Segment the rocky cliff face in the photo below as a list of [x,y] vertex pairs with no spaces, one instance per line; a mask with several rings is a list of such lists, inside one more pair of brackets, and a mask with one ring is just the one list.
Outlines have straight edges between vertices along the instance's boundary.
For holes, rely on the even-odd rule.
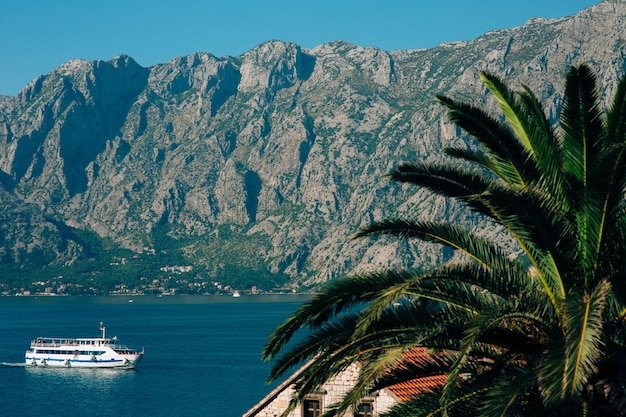
[[492,106],[478,80],[476,70],[489,70],[515,86],[528,85],[544,102],[551,117],[556,118],[562,96],[563,76],[569,65],[586,61],[594,67],[609,96],[626,67],[626,2],[606,1],[572,16],[555,20],[533,19],[521,27],[488,33],[472,41],[442,45],[434,49],[390,52],[335,41],[308,51],[292,43],[269,41],[238,57],[217,57],[201,52],[145,69],[125,55],[109,61],[71,61],[31,82],[18,96],[0,99],[0,180],[3,208],[0,226],[0,255],[3,262],[13,264],[35,259],[42,264],[65,263],[87,256],[79,240],[72,239],[63,229],[86,230],[138,252],[155,246],[167,235],[171,245],[181,247],[190,262],[210,272],[237,263],[289,274],[295,283],[315,283],[359,269],[438,262],[450,256],[434,246],[390,241],[350,241],[349,236],[361,225],[386,217],[449,218],[469,222],[454,204],[433,198],[426,192],[390,184],[380,177],[400,161],[441,158],[441,148],[468,139],[446,120],[445,112],[431,100],[436,92]]

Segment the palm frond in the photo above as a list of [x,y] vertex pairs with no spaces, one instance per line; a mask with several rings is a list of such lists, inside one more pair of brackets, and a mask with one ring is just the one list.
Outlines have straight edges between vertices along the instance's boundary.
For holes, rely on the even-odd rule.
[[[333,358],[334,363],[350,364],[373,352],[379,352],[394,346],[412,346],[416,344],[432,344],[434,339],[451,340],[451,334],[460,330],[461,316],[446,309],[436,308],[419,303],[404,303],[390,307],[384,311],[379,318],[370,325],[366,332],[355,332],[355,326],[362,318],[362,312],[347,312],[317,327],[287,349],[274,360],[269,380],[274,380],[290,369],[313,358],[322,363],[327,358]],[[435,346],[449,348],[453,346],[439,342]],[[328,371],[335,369],[324,365],[321,369]],[[433,327],[433,320],[438,324]],[[311,370],[317,370],[312,365]]]
[[532,167],[532,170],[519,168],[520,172],[526,173],[525,178],[525,185],[536,184],[540,178],[550,186],[551,192],[556,192],[554,186],[559,184],[554,181],[545,181],[553,177],[559,166],[560,147],[549,122],[534,94],[526,87],[520,92],[513,91],[504,84],[500,78],[485,72],[480,72],[480,78],[495,98],[511,129],[528,155],[528,159],[523,163],[518,165]]
[[447,155],[458,160],[466,161],[482,167],[489,171],[494,172],[498,172],[499,168],[489,156],[483,152],[476,151],[467,149],[453,148],[444,148],[443,152]]
[[[612,259],[611,252],[620,251],[616,246],[623,242],[623,235],[619,235],[624,229],[626,224],[623,209],[623,191],[626,187],[626,143],[620,143],[609,146],[598,155],[597,162],[593,170],[597,173],[592,178],[590,195],[594,200],[584,208],[591,212],[586,214],[590,225],[584,230],[588,233],[579,237],[586,240],[589,263],[590,276],[600,277],[605,275],[602,270],[606,266],[609,270],[613,268],[600,264],[603,259]],[[592,281],[588,284],[592,286],[597,283]]]
[[[499,378],[503,370],[497,366],[502,366],[503,358],[511,358],[505,364],[516,358],[520,365],[527,365],[528,357],[534,353],[542,343],[542,339],[547,339],[551,338],[552,322],[547,322],[541,312],[544,307],[539,303],[528,303],[529,298],[518,303],[503,303],[482,310],[465,323],[457,358],[450,368],[447,381],[442,392],[442,400],[444,404],[458,396],[456,390],[458,378],[476,361],[484,361],[491,358],[493,363],[501,365],[485,365],[479,373],[483,378],[494,378],[494,376],[489,377],[489,368],[495,367],[495,378]],[[527,389],[521,386],[517,387],[523,391]],[[490,346],[497,349],[485,349]],[[534,333],[527,333],[530,329]]]
[[604,319],[604,313],[610,289],[610,283],[603,281],[597,285],[592,294],[582,299],[571,297],[565,301],[565,316],[563,321],[567,347],[566,352],[567,356],[563,385],[562,395],[566,398],[579,397],[585,384],[594,373],[602,355]]
[[607,140],[612,143],[624,143],[626,140],[626,77],[623,77],[619,83],[611,106],[607,112]]
[[510,184],[522,185],[526,179],[522,169],[528,166],[528,154],[525,148],[520,144],[513,131],[507,126],[488,114],[480,108],[461,102],[456,101],[444,96],[436,96],[436,101],[449,108],[448,116],[451,121],[469,133],[486,149],[491,160],[491,172]]
[[443,165],[442,166],[419,163],[412,163],[400,165],[387,175],[388,178],[397,182],[408,183],[426,188],[438,194],[452,198],[480,193],[487,189],[493,181],[493,179],[475,171],[470,171],[459,167]]
[[565,97],[560,119],[560,124],[563,130],[564,164],[563,168],[569,179],[570,198],[575,201],[582,195],[581,191],[587,187],[588,178],[590,174],[591,162],[596,154],[606,145],[606,138],[603,126],[603,116],[599,94],[596,88],[596,77],[589,67],[584,64],[578,67],[572,67],[566,76]]
[[509,125],[524,148],[531,152],[533,148],[523,119],[524,113],[523,109],[520,107],[517,95],[511,90],[497,77],[492,74],[480,71],[479,76],[481,80],[495,98]]
[[[457,310],[463,310],[471,315],[485,304],[493,303],[492,297],[479,291],[475,291],[470,285],[458,280],[442,278],[435,275],[427,274],[410,281],[398,287],[393,287],[381,292],[379,296],[363,309],[355,330],[355,335],[361,335],[369,332],[372,325],[380,320],[383,314],[388,310],[399,311],[405,307],[413,309],[419,307],[428,309],[428,302],[434,302],[440,309],[447,308],[454,310],[458,319],[462,313]],[[409,301],[404,303],[398,302],[401,297],[408,297]],[[427,304],[424,308],[423,302]],[[421,313],[426,314],[427,310]]]
[[395,236],[401,238],[415,238],[429,242],[442,244],[467,255],[479,263],[486,266],[494,265],[506,259],[506,255],[495,245],[484,237],[479,236],[461,227],[447,223],[442,223],[423,221],[393,220],[376,222],[361,228],[353,235],[353,239],[383,234]]
[[535,374],[527,367],[522,364],[512,363],[508,363],[500,370],[498,375],[489,374],[481,376],[480,378],[488,389],[482,394],[477,402],[477,414],[486,417],[523,416],[530,415],[535,415],[529,412],[534,408],[541,409],[541,400],[538,395],[533,392],[536,385]]
[[425,392],[405,402],[402,402],[396,405],[389,411],[381,414],[381,417],[424,417],[471,416],[475,415],[475,408],[481,397],[484,393],[488,391],[489,387],[477,387],[469,384],[459,386],[458,392],[458,396],[445,405],[441,405],[441,389],[436,389]]
[[533,150],[532,153],[533,159],[536,163],[539,174],[536,182],[531,185],[538,186],[548,194],[554,196],[558,201],[562,201],[565,195],[562,182],[561,171],[563,161],[561,144],[550,122],[545,115],[539,102],[534,93],[524,86],[524,90],[518,93],[519,98],[528,114],[527,122],[525,129],[528,134],[528,139]]
[[604,317],[604,311],[607,307],[610,291],[610,285],[604,281],[597,285],[592,294],[584,297],[570,296],[564,303],[562,322],[563,332],[561,338],[556,334],[544,344],[544,351],[537,369],[540,391],[545,404],[549,407],[554,407],[564,401],[568,402],[580,400],[585,384],[594,373],[602,356]]
[[414,349],[419,349],[423,351],[423,359],[419,361],[415,360],[405,360],[404,356],[398,360],[389,367],[384,374],[372,381],[371,390],[378,390],[392,386],[397,384],[420,379],[435,377],[440,377],[446,374],[454,359],[453,354],[444,349],[429,349],[422,347],[414,347],[408,346],[403,348],[403,352]]
[[380,290],[405,281],[415,274],[411,271],[393,271],[391,272],[378,272],[370,274],[359,275],[349,278],[331,281],[326,284],[307,302],[300,307],[286,320],[274,329],[270,334],[262,352],[262,360],[271,361],[276,355],[291,339],[298,330],[306,328],[314,328],[344,311],[350,310],[373,300]]
[[379,354],[372,357],[368,357],[361,365],[358,378],[356,382],[340,401],[329,407],[329,411],[322,416],[327,416],[343,415],[348,409],[356,407],[361,399],[371,392],[372,381],[376,381],[381,375],[383,375],[401,359],[405,349],[401,346],[396,346],[383,350]]
[[566,296],[564,271],[576,265],[570,256],[576,253],[568,249],[568,245],[576,245],[575,236],[570,236],[571,228],[568,223],[567,214],[562,212],[547,198],[537,193],[514,191],[504,188],[494,189],[491,193],[484,193],[478,197],[481,201],[480,206],[488,208],[488,215],[507,229],[524,251],[535,268],[540,279],[555,305],[557,299]]
[[268,382],[274,381],[286,372],[296,366],[329,350],[335,349],[339,346],[343,346],[349,343],[355,326],[358,319],[358,313],[346,314],[333,320],[328,322],[312,331],[292,346],[280,356],[275,359],[270,374],[268,378]]
[[387,337],[393,330],[381,329],[385,336],[381,339],[379,334],[375,331],[358,339],[352,339],[348,342],[340,345],[336,345],[334,349],[327,349],[319,353],[314,360],[310,361],[300,374],[294,385],[295,397],[301,400],[308,393],[318,388],[334,376],[351,366],[361,367],[359,379],[347,397],[340,403],[329,409],[329,415],[334,415],[335,410],[344,410],[355,403],[369,392],[373,381],[393,367],[400,359],[406,346],[412,346],[415,341],[411,339],[410,334],[416,335],[415,329],[404,332],[408,339],[403,341]]
[[381,417],[405,417],[409,416],[414,417],[442,417],[446,415],[446,410],[440,405],[440,392],[436,391],[432,391],[430,392],[426,392],[415,398],[407,401],[398,403],[390,410],[382,414]]

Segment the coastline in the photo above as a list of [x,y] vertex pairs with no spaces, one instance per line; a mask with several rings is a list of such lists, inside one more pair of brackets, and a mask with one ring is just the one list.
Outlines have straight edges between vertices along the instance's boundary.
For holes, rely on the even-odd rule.
[[222,303],[238,303],[289,302],[303,303],[312,297],[313,293],[277,293],[247,294],[243,293],[240,298],[227,295],[199,295],[195,294],[189,295],[184,294],[176,295],[114,295],[51,295],[5,296],[0,296],[0,304],[55,304],[62,305],[68,303],[91,304],[114,304],[121,305],[126,304],[130,306],[140,304],[199,304]]

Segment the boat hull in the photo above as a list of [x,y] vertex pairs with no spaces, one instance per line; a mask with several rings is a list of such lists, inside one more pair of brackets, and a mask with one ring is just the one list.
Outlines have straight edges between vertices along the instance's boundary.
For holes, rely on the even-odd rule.
[[139,353],[130,355],[107,355],[105,354],[96,356],[80,355],[76,356],[72,355],[58,354],[41,354],[27,353],[25,356],[25,362],[26,366],[54,367],[73,368],[108,368],[133,369],[143,357],[143,353]]

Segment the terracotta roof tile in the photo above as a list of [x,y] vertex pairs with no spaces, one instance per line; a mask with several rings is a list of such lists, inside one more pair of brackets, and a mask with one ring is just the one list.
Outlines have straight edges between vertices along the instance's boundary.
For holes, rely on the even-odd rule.
[[446,380],[446,375],[438,375],[434,376],[429,376],[395,384],[387,388],[398,398],[399,401],[404,401],[408,400],[416,395],[440,386],[444,384]]
[[[405,401],[421,393],[443,385],[446,380],[446,373],[439,375],[433,375],[402,382],[389,386],[388,389],[401,401]],[[430,362],[439,361],[436,355],[429,354],[426,348],[419,347],[410,350],[403,354],[403,358],[398,365],[401,367],[405,364],[422,364],[426,362]]]

